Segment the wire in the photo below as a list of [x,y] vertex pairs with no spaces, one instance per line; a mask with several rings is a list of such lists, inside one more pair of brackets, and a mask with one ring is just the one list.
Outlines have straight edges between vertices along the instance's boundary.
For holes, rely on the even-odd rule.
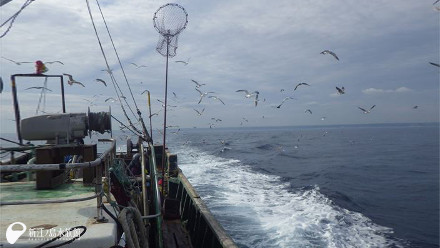
[[6,31],[1,35],[0,34],[0,38],[2,38],[9,32],[12,27],[12,26],[15,21],[15,20],[21,12],[23,10],[35,0],[27,0],[17,12],[0,25],[0,29],[1,28],[9,22],[11,22],[10,23]]
[[96,0],[96,1],[104,23],[111,42],[115,53],[117,58],[126,82],[128,88],[135,106],[136,108],[137,113],[139,117],[139,120],[141,123],[144,134],[146,135],[148,140],[151,139],[150,135],[149,135],[142,117],[142,114],[139,108],[135,99],[129,83],[119,56],[111,35],[109,28],[107,24],[101,8],[98,0]]
[[[103,56],[107,67],[107,71],[110,75],[115,91],[119,100],[120,105],[123,111],[124,115],[127,119],[131,127],[140,133],[139,131],[133,124],[128,116],[123,104],[122,105],[121,97],[118,92],[119,91],[115,88],[118,88],[122,96],[123,96],[122,92],[113,75],[111,70],[106,56],[100,39],[97,31],[93,17],[91,12],[90,5],[88,0],[86,0],[88,10],[92,23],[98,42]],[[136,116],[127,101],[125,97],[123,97],[124,100],[134,116]]]

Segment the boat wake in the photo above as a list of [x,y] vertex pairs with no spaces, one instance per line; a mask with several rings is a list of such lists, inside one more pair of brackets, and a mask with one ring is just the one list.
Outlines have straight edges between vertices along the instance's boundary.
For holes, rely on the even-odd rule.
[[374,223],[364,215],[339,207],[321,192],[318,186],[300,188],[293,192],[290,183],[284,181],[278,176],[270,175],[257,171],[235,159],[227,159],[204,153],[196,148],[184,146],[173,148],[179,155],[179,166],[218,220],[240,247],[390,247],[404,247],[401,243],[390,237],[393,232],[391,228],[381,226]]

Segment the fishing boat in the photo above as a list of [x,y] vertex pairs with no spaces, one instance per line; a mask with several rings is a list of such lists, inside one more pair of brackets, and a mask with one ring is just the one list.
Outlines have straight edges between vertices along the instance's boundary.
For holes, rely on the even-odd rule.
[[[173,154],[161,145],[154,145],[146,129],[135,143],[128,137],[125,151],[117,150],[116,139],[112,138],[112,111],[104,112],[67,113],[64,95],[64,83],[62,75],[16,74],[11,76],[12,96],[16,122],[17,141],[2,138],[3,141],[13,143],[15,146],[1,148],[1,154],[9,154],[9,158],[0,165],[1,182],[0,187],[0,247],[179,247],[236,247],[235,243],[216,220],[178,166],[177,154]],[[36,78],[59,78],[61,90],[61,103],[62,113],[37,115],[21,119],[17,90],[17,78]],[[85,144],[84,139],[94,133],[108,134],[110,138],[100,139],[95,143]]]

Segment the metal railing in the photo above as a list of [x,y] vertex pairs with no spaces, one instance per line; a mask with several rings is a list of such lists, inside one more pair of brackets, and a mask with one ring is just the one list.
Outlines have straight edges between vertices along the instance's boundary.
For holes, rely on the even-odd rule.
[[[18,164],[4,165],[0,166],[0,172],[36,171],[60,170],[84,168],[88,168],[95,167],[96,174],[95,195],[87,197],[78,198],[70,199],[58,200],[24,201],[4,202],[0,202],[0,206],[7,205],[41,204],[60,203],[89,200],[97,197],[97,220],[103,220],[102,207],[102,198],[103,194],[102,179],[102,169],[99,165],[104,164],[106,172],[108,167],[113,161],[113,159],[116,153],[116,143],[114,139],[99,139],[98,142],[111,142],[111,146],[96,159],[94,161],[77,163],[69,163],[47,164]],[[110,178],[106,177],[109,183]]]

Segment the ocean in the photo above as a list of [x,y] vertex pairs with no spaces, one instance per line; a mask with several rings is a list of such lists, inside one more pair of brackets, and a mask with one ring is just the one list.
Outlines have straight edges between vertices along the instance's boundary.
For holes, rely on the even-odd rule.
[[397,124],[306,127],[182,129],[177,134],[168,134],[167,143],[172,153],[178,154],[179,166],[217,219],[240,247],[439,247],[439,124]]
[[[295,127],[282,127],[190,129],[181,129],[178,133],[167,132],[167,145],[172,153],[177,154],[179,166],[217,219],[240,247],[258,248],[277,247],[439,247],[439,123],[431,124],[395,124]],[[115,130],[118,149],[125,150],[125,134]],[[162,137],[154,133],[155,143],[162,143]],[[15,139],[13,134],[1,134],[6,138]],[[96,143],[98,137],[92,137],[90,141]],[[11,145],[2,141],[1,146]]]

